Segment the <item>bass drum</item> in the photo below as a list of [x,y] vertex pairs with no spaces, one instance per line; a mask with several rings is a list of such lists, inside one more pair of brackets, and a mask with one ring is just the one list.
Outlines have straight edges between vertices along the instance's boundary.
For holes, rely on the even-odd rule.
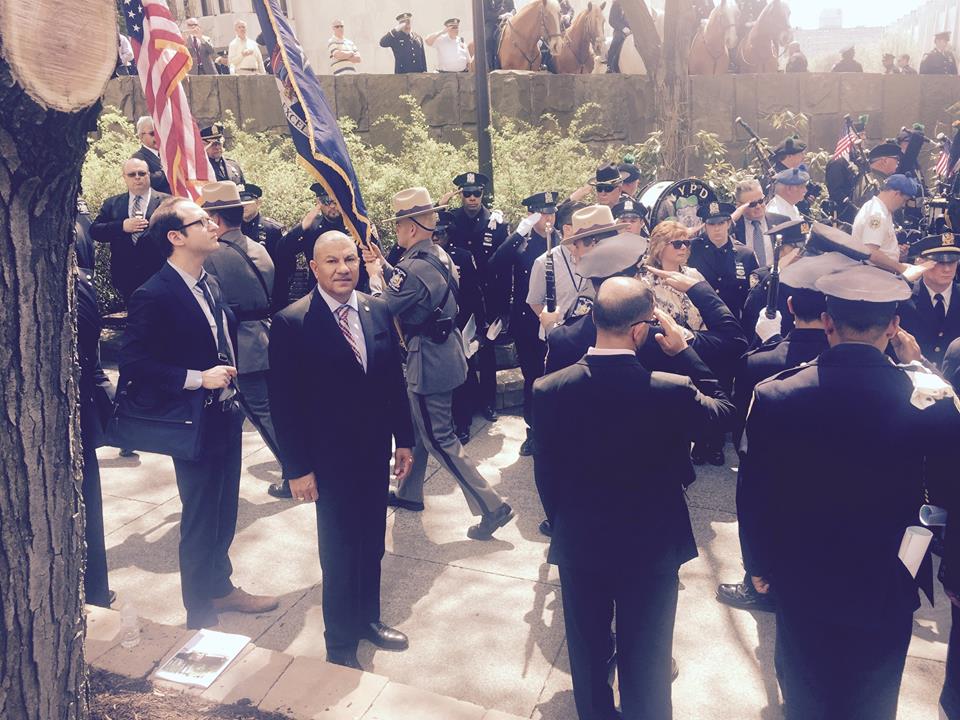
[[658,181],[647,186],[641,191],[640,202],[649,210],[647,221],[651,231],[660,222],[667,219],[675,219],[688,227],[694,227],[700,224],[697,212],[700,206],[717,201],[717,196],[713,189],[703,181],[695,178],[689,178],[681,181]]

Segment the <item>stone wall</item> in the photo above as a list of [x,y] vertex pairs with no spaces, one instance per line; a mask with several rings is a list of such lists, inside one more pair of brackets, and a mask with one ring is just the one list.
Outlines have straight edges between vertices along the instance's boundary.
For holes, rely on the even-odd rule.
[[[737,153],[748,137],[734,122],[740,116],[762,136],[778,141],[784,133],[771,125],[770,116],[786,109],[810,116],[809,147],[833,149],[843,116],[869,113],[868,134],[871,143],[894,135],[902,126],[923,121],[930,136],[943,129],[950,134],[949,124],[955,117],[947,109],[960,99],[960,77],[812,73],[808,74],[748,75],[691,78],[690,113],[693,129],[714,132]],[[586,139],[594,143],[632,144],[643,141],[655,127],[652,89],[645,77],[620,75],[558,75],[500,72],[491,75],[491,99],[494,112],[534,123],[544,114],[552,114],[565,126],[580,106],[597,102],[599,129]],[[405,93],[417,98],[436,137],[458,144],[475,132],[473,75],[462,74],[371,75],[324,76],[319,79],[329,102],[339,116],[353,118],[366,141],[393,149],[398,141],[389,124],[376,124],[383,115],[405,115],[405,107],[398,98]],[[201,126],[220,118],[228,109],[251,130],[287,131],[274,80],[271,76],[191,76],[188,91],[191,107]],[[103,103],[116,106],[131,120],[147,112],[137,78],[118,78],[109,83]]]

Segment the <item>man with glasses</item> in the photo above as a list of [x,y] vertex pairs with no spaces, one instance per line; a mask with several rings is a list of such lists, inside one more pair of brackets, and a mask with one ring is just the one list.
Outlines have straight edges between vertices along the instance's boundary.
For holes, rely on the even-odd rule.
[[759,268],[772,264],[773,252],[771,239],[765,234],[768,228],[764,195],[760,182],[752,177],[738,183],[735,189],[736,208],[731,215],[735,240],[754,251]]
[[245,183],[244,175],[240,166],[236,161],[223,156],[224,146],[223,126],[217,122],[212,125],[201,129],[200,134],[203,141],[206,153],[214,170],[217,181],[231,181],[242,188]]
[[150,173],[146,162],[138,158],[132,158],[125,161],[123,167],[123,178],[128,191],[106,199],[88,232],[95,241],[110,244],[111,250],[110,266],[111,282],[126,303],[134,291],[160,268],[164,259],[147,235],[149,220],[166,195],[152,190],[150,184]]
[[356,67],[362,60],[355,43],[344,36],[344,24],[342,20],[336,18],[332,23],[333,34],[328,41],[328,49],[331,73],[335,76],[356,73]]
[[[733,419],[733,406],[709,375],[694,382],[687,377],[651,371],[638,359],[637,350],[646,344],[653,324],[660,323],[654,342],[692,377],[699,373],[697,358],[671,316],[656,309],[652,292],[636,278],[615,277],[601,284],[591,313],[596,327],[596,340],[577,363],[538,380],[534,389],[534,416],[539,451],[535,458],[538,471],[550,489],[554,527],[547,561],[558,566],[575,702],[579,718],[618,718],[607,666],[614,649],[610,629],[616,615],[616,655],[623,718],[671,718],[672,642],[679,586],[678,567],[698,555],[683,491],[695,476],[687,451],[693,434],[724,431]],[[602,243],[589,257],[595,257],[617,238]]]
[[215,65],[216,52],[209,38],[202,33],[198,18],[191,17],[184,22],[184,38],[191,55],[193,63],[189,73],[195,75],[218,75]]
[[181,506],[179,559],[181,588],[189,629],[217,627],[219,612],[265,613],[278,607],[277,598],[248,594],[231,583],[232,567],[228,553],[236,530],[241,463],[241,415],[233,398],[237,342],[233,315],[223,301],[218,283],[203,270],[204,261],[218,249],[217,226],[198,205],[188,199],[168,198],[151,217],[151,231],[166,258],[158,271],[133,294],[128,304],[128,318],[120,355],[120,388],[141,389],[156,396],[175,396],[185,392],[207,392],[210,398],[204,408],[204,434],[202,450],[197,460],[173,459]]
[[136,122],[136,131],[142,146],[131,156],[140,159],[147,163],[150,174],[150,184],[153,189],[159,192],[170,194],[171,190],[163,169],[159,151],[159,147],[153,120],[150,116],[141,116]]
[[[447,231],[452,245],[470,250],[477,268],[484,305],[486,322],[490,323],[506,314],[509,307],[511,277],[509,272],[496,273],[489,266],[490,258],[507,239],[509,228],[500,211],[492,210],[483,204],[483,195],[490,182],[484,174],[473,172],[466,172],[455,177],[452,184],[460,190],[461,206],[451,211],[452,224]],[[493,342],[485,343],[478,351],[477,361],[479,373],[479,394],[478,403],[483,417],[490,421],[496,420],[496,367],[495,348]]]
[[597,169],[594,179],[587,182],[595,188],[597,204],[609,206],[611,209],[621,200],[623,180],[618,166],[611,164],[604,164]]

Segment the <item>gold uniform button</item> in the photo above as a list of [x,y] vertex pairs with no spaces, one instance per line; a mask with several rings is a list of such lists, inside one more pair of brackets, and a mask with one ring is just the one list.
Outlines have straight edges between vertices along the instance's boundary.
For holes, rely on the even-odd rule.
[[939,331],[938,337],[943,337],[944,334],[942,330],[940,333]]
[[936,347],[935,346],[934,351],[938,353],[941,352],[941,348],[940,347]]

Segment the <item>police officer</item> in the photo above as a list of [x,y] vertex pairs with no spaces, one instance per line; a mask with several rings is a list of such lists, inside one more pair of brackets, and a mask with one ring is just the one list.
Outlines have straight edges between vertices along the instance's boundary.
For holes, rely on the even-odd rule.
[[623,178],[617,165],[607,163],[597,168],[594,178],[587,182],[593,187],[596,193],[597,204],[605,205],[611,208],[619,202],[622,197]]
[[635,200],[639,189],[639,184],[642,177],[640,170],[636,165],[632,155],[628,155],[622,163],[618,167],[622,178],[621,193],[631,199]]
[[522,201],[528,212],[527,217],[520,221],[515,231],[490,259],[490,268],[497,272],[512,270],[512,299],[510,315],[510,335],[514,340],[521,371],[524,379],[524,417],[527,427],[526,438],[520,449],[521,456],[528,456],[536,452],[531,426],[532,419],[531,410],[532,387],[534,380],[543,374],[546,345],[540,337],[540,321],[526,301],[529,291],[530,273],[537,258],[545,253],[547,248],[546,234],[552,234],[551,246],[560,244],[561,240],[558,230],[554,227],[559,193],[554,191],[535,193]]
[[[425,187],[415,187],[400,191],[392,199],[394,216],[388,220],[396,223],[397,243],[406,250],[395,267],[386,262],[376,245],[364,249],[364,258],[369,263],[380,261],[385,281],[384,299],[400,324],[407,352],[406,376],[412,414],[419,438],[426,448],[457,481],[473,514],[480,516],[480,522],[468,529],[468,537],[485,541],[514,517],[514,512],[478,471],[476,462],[466,454],[454,430],[452,415],[452,394],[467,378],[467,365],[460,332],[457,326],[459,280],[449,255],[433,242],[438,210]],[[403,486],[387,501],[397,506],[396,498],[403,490]]]
[[[638,236],[644,236],[648,231],[646,221],[648,214],[647,208],[637,200],[625,193],[621,200],[612,208],[613,217],[620,222],[628,224],[626,230]],[[647,247],[645,239],[643,245],[644,249]]]
[[913,246],[912,251],[921,261],[928,260],[935,263],[915,284],[911,298],[900,306],[899,311],[902,327],[915,337],[925,357],[938,366],[942,364],[945,352],[952,341],[960,336],[960,305],[953,296],[955,288],[960,249],[952,232],[928,237]]
[[951,34],[948,30],[934,34],[935,48],[923,56],[919,68],[919,74],[958,75],[958,70],[955,56],[949,48]]
[[[490,209],[483,204],[483,195],[490,182],[485,175],[475,172],[465,172],[454,178],[453,183],[458,189],[461,199],[460,207],[451,211],[453,222],[448,231],[451,245],[469,250],[477,267],[485,311],[485,320],[488,324],[508,313],[511,281],[509,272],[495,272],[489,266],[489,259],[505,241],[509,233],[509,228],[500,211]],[[477,357],[479,372],[480,411],[484,418],[490,421],[497,420],[496,403],[496,359],[494,342],[482,344]]]
[[736,208],[729,203],[710,202],[699,207],[698,216],[704,221],[704,229],[693,240],[689,262],[689,266],[697,269],[714,289],[736,318],[740,318],[749,289],[749,276],[757,267],[757,261],[753,251],[730,237],[731,215]]
[[245,184],[244,176],[240,165],[234,160],[223,156],[224,145],[223,138],[223,126],[217,122],[210,126],[200,130],[200,134],[203,141],[206,153],[214,170],[217,181],[233,181],[241,190]]
[[[837,253],[826,253],[821,255],[800,258],[783,270],[781,277],[780,295],[786,295],[786,305],[793,320],[793,328],[785,336],[780,333],[781,320],[779,311],[773,321],[761,316],[757,324],[758,331],[767,339],[761,346],[745,354],[740,363],[734,383],[733,401],[737,408],[738,421],[734,436],[735,445],[740,446],[739,440],[754,389],[758,383],[786,369],[795,367],[812,360],[828,347],[821,317],[826,308],[825,296],[815,289],[815,282],[822,275],[854,262]],[[746,574],[740,583],[718,585],[717,600],[734,608],[774,612],[774,597],[770,590],[770,584]],[[749,549],[741,537],[744,556],[749,553]],[[745,449],[741,447],[741,468]]]
[[244,206],[244,218],[240,229],[243,234],[264,246],[273,260],[278,250],[284,233],[283,228],[278,222],[261,214],[261,210],[263,191],[260,187],[251,183],[246,183],[240,194],[243,201],[251,203]]
[[393,52],[395,60],[395,74],[420,73],[427,71],[423,39],[411,30],[412,12],[403,12],[396,17],[397,25],[382,37],[379,44],[384,48],[390,48]]
[[[757,384],[746,425],[747,461],[742,465],[738,498],[740,530],[747,542],[747,570],[752,576],[776,582],[776,665],[787,720],[834,717],[893,720],[918,597],[918,584],[933,584],[928,561],[914,579],[897,556],[906,528],[915,524],[923,495],[922,472],[931,456],[951,446],[960,430],[957,412],[949,399],[921,410],[910,402],[916,388],[909,371],[890,362],[884,351],[891,342],[901,361],[919,360],[919,351],[908,348],[896,320],[897,303],[910,297],[910,286],[900,278],[873,267],[860,265],[821,277],[815,287],[826,296],[825,332],[830,346],[814,361]],[[836,603],[836,588],[871,600],[854,605]],[[785,441],[800,451],[785,453]]]
[[852,72],[862,73],[863,69],[862,65],[854,59],[855,52],[855,48],[851,45],[840,50],[841,60],[833,65],[831,72],[839,72],[843,73]]
[[894,213],[904,207],[908,200],[916,197],[920,192],[919,184],[914,180],[901,174],[894,174],[887,178],[877,195],[865,203],[858,212],[853,224],[852,233],[854,240],[867,246],[871,263],[894,273],[903,273],[908,267],[899,261],[900,250],[894,223]]

